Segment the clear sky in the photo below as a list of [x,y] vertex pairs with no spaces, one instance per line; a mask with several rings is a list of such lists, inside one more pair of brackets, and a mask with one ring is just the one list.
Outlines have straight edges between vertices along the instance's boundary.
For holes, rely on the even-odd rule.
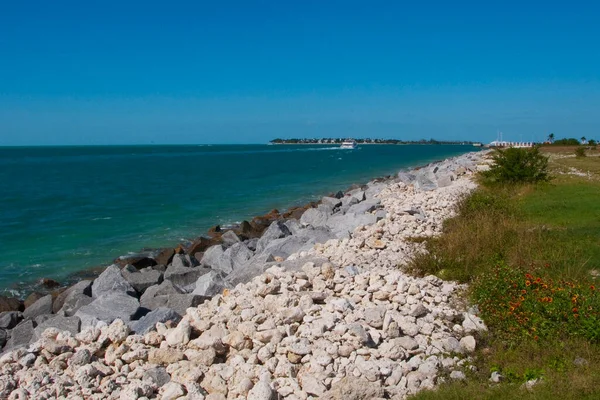
[[500,129],[506,140],[542,140],[552,131],[558,136],[600,138],[600,1],[354,1],[350,0],[290,1],[38,1],[0,1],[0,145],[60,144],[263,143],[275,137],[372,137],[410,139],[426,138],[492,141]]

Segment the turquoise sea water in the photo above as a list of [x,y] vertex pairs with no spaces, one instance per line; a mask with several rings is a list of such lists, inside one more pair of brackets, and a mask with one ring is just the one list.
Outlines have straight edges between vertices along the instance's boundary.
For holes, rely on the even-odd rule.
[[118,256],[150,247],[173,246],[182,241],[202,235],[211,225],[234,223],[277,208],[281,211],[293,205],[299,205],[333,191],[343,190],[353,183],[364,183],[373,177],[392,174],[403,168],[415,166],[457,155],[473,150],[472,146],[363,145],[352,151],[321,145],[250,145],[202,146],[183,146],[38,147],[20,148],[0,148],[0,291],[28,288],[29,284],[42,277],[63,280],[75,272],[108,263]]

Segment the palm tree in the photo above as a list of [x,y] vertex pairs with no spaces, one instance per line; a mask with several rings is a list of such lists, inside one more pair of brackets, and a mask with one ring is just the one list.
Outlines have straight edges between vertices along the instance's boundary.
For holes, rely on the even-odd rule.
[[551,143],[555,142],[554,141],[554,137],[555,137],[554,133],[550,133],[548,136],[548,141]]

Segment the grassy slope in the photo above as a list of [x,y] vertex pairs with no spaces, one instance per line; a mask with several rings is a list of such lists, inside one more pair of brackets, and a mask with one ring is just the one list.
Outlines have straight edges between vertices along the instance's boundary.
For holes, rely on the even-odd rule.
[[[416,272],[437,274],[467,282],[489,271],[499,258],[511,265],[527,266],[531,264],[546,265],[544,273],[553,279],[567,279],[583,284],[598,283],[590,272],[600,271],[600,157],[573,158],[553,154],[550,165],[555,178],[551,183],[543,185],[489,190],[483,189],[461,205],[460,216],[448,222],[443,237],[429,243],[430,254],[416,259],[413,268]],[[470,372],[468,381],[443,385],[438,391],[421,393],[414,398],[421,399],[600,399],[600,345],[590,343],[583,339],[564,337],[539,341],[528,339],[510,345],[492,330],[488,336],[479,340],[480,345],[475,357],[476,372]],[[491,385],[488,380],[493,370],[499,370],[508,378],[502,385]],[[520,388],[524,381],[543,376],[544,383],[529,391]],[[586,177],[563,174],[573,169],[586,173]],[[588,363],[582,367],[572,363],[578,357],[584,357]]]

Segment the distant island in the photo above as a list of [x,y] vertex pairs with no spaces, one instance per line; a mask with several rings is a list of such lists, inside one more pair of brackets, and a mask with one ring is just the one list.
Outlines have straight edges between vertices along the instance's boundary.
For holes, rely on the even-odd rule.
[[270,141],[269,143],[274,144],[340,144],[347,140],[353,140],[358,144],[391,144],[395,145],[414,144],[436,145],[447,144],[458,144],[471,145],[475,142],[467,141],[443,141],[432,139],[427,140],[423,139],[416,141],[392,139],[380,139],[362,138],[352,139],[330,138],[305,138],[299,139],[295,138],[291,139],[285,139],[277,138]]

